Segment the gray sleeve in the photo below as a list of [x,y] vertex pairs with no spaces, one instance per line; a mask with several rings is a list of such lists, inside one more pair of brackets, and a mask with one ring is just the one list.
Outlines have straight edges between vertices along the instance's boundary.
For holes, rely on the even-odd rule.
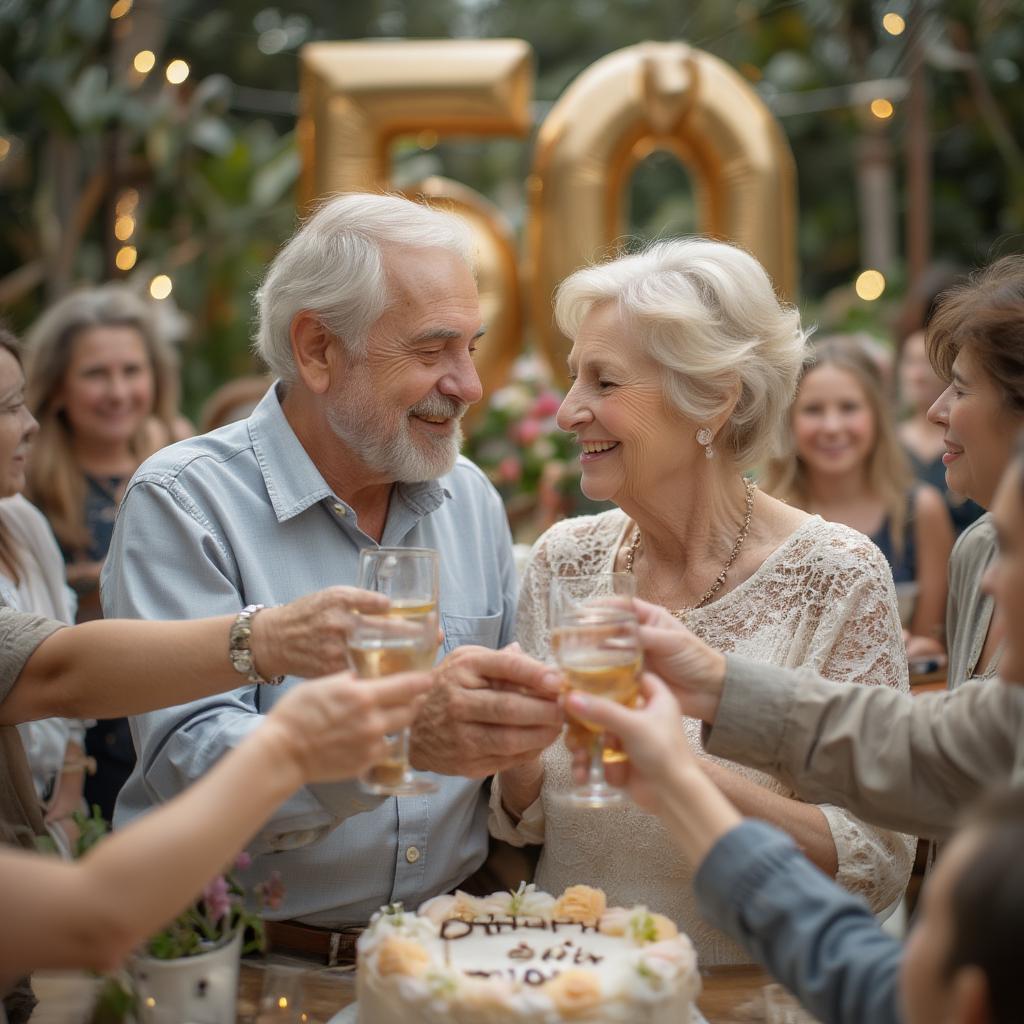
[[732,938],[765,967],[824,1024],[899,1024],[898,980],[901,944],[880,929],[866,902],[840,888],[804,858],[790,837],[765,823],[748,820],[721,837],[696,872],[694,883],[702,915]]
[[25,664],[42,641],[66,624],[29,613],[20,612],[0,603],[0,701],[6,698],[19,676]]
[[708,752],[769,772],[794,789],[803,800],[840,805],[873,824],[928,837],[945,838],[950,834],[958,810],[985,786],[1011,776],[1016,761],[1024,695],[996,680],[976,683],[952,693],[936,693],[913,697],[882,687],[847,686],[822,679],[810,671],[778,669],[728,655],[726,680],[715,724],[705,737]]

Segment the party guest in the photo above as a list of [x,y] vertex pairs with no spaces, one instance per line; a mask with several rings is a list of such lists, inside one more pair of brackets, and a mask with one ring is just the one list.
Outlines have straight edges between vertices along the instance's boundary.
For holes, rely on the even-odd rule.
[[[617,571],[634,575],[639,596],[662,606],[713,647],[774,665],[807,666],[842,683],[872,683],[907,692],[907,668],[891,575],[880,551],[860,533],[786,505],[758,489],[743,474],[768,454],[782,429],[806,348],[797,310],[780,303],[763,268],[747,253],[719,241],[691,239],[660,242],[646,251],[579,271],[559,286],[555,317],[573,344],[568,360],[572,386],[557,416],[560,427],[575,434],[581,449],[582,489],[589,498],[615,502],[611,511],[564,521],[539,538],[524,574],[518,617],[518,640],[529,655],[552,659],[548,596],[555,576]],[[566,746],[559,741],[537,758],[504,770],[492,787],[492,831],[511,842],[543,842],[536,883],[552,892],[580,882],[601,886],[616,905],[655,904],[693,938],[703,964],[743,962],[749,955],[701,921],[688,884],[693,869],[655,818],[628,805],[601,812],[571,806],[565,799],[571,780]],[[703,757],[702,767],[744,812],[767,819],[790,833],[818,866],[882,911],[900,898],[910,873],[913,844],[909,837],[872,828],[836,807],[802,803],[789,785],[722,760]],[[689,719],[684,727],[695,744],[701,725]],[[638,850],[646,868],[637,872]]]
[[[171,354],[158,337],[148,305],[130,289],[120,285],[107,285],[70,294],[47,310],[26,336],[27,404],[40,425],[29,473],[28,495],[47,517],[65,556],[68,581],[78,594],[78,622],[100,616],[98,576],[109,546],[115,514],[127,480],[142,461],[174,436],[177,394],[176,368]],[[116,798],[136,759],[126,719],[99,722],[87,733],[86,748],[96,765],[96,772],[86,783],[86,798],[111,819]]]
[[[125,617],[174,618],[216,613],[252,603],[272,604],[330,583],[356,581],[360,549],[381,546],[426,546],[440,551],[440,613],[446,656],[437,668],[438,684],[412,727],[412,766],[437,773],[438,792],[416,799],[370,798],[353,785],[305,787],[275,814],[253,843],[256,864],[279,869],[287,887],[281,926],[268,928],[272,944],[328,960],[353,953],[353,932],[382,905],[398,899],[412,906],[461,884],[479,869],[489,848],[481,777],[536,754],[554,739],[561,724],[556,677],[521,653],[493,651],[513,638],[516,581],[509,529],[500,499],[481,471],[459,455],[461,415],[482,394],[472,355],[483,329],[470,259],[472,237],[459,219],[394,196],[347,194],[323,203],[274,258],[258,294],[258,348],[278,378],[248,419],[165,449],[143,464],[127,488],[103,577],[104,611]],[[253,730],[294,682],[276,688],[252,674],[232,693],[133,720],[140,761],[118,802],[118,827],[186,788]]]
[[871,356],[854,337],[836,336],[817,340],[808,354],[789,416],[790,430],[782,455],[769,462],[763,481],[765,490],[786,502],[863,532],[879,547],[888,561],[898,593],[907,593],[909,609],[902,617],[910,635],[906,644],[910,657],[945,653],[944,641],[948,561],[954,538],[942,495],[929,485],[915,484],[886,406],[882,379]]

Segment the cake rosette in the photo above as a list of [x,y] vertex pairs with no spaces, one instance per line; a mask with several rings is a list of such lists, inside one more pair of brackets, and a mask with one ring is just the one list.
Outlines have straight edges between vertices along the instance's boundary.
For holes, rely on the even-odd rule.
[[530,1021],[540,1024],[626,1022],[633,1024],[688,1024],[700,984],[693,946],[669,919],[641,907],[608,909],[603,891],[575,885],[557,898],[524,883],[518,890],[479,898],[460,892],[431,900],[413,914],[396,903],[376,914],[358,942],[357,986],[360,1024],[501,1024]]

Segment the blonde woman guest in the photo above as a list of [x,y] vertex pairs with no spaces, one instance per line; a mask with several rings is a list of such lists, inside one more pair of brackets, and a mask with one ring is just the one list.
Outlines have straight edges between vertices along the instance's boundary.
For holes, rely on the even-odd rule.
[[784,454],[770,463],[763,482],[764,490],[790,504],[860,531],[877,544],[889,563],[897,587],[911,587],[912,615],[905,615],[908,654],[912,657],[945,653],[944,636],[948,561],[953,542],[953,531],[941,493],[926,484],[916,484],[886,407],[884,385],[872,356],[855,338],[839,336],[816,341],[806,361],[790,414],[790,433]]
[[[46,515],[64,554],[69,582],[79,595],[78,622],[100,617],[98,576],[109,546],[118,503],[129,478],[143,460],[174,437],[177,392],[176,369],[170,353],[159,340],[146,302],[124,286],[107,285],[67,295],[44,313],[26,337],[27,406],[39,423],[28,479],[28,496]],[[86,784],[87,801],[99,804],[106,818],[112,817],[115,798],[134,765],[134,752],[126,719],[98,723],[87,735],[87,752],[96,759],[97,772]]]
[[[614,570],[633,573],[640,597],[664,606],[713,647],[784,667],[808,666],[834,680],[909,688],[892,578],[880,552],[859,533],[785,505],[746,482],[742,472],[765,458],[783,425],[806,349],[797,311],[778,302],[766,273],[749,254],[720,242],[692,239],[658,243],[644,252],[577,272],[560,286],[555,304],[557,322],[574,344],[568,361],[573,384],[557,416],[561,427],[576,434],[581,447],[582,488],[587,497],[614,501],[617,509],[560,523],[539,538],[524,574],[518,614],[518,641],[534,657],[551,659],[548,595],[553,575]],[[703,963],[744,962],[744,952],[701,920],[689,885],[694,869],[656,818],[631,806],[576,811],[561,798],[572,785],[570,755],[561,739],[537,760],[500,773],[492,790],[492,831],[513,843],[544,842],[536,880],[552,892],[581,881],[603,887],[611,903],[655,905],[669,914],[693,937]],[[815,864],[882,910],[900,898],[911,870],[911,838],[868,826],[839,808],[804,804],[772,777],[704,756],[701,766],[744,812],[763,818],[791,833]],[[692,744],[699,747],[700,723],[688,718],[684,726]]]

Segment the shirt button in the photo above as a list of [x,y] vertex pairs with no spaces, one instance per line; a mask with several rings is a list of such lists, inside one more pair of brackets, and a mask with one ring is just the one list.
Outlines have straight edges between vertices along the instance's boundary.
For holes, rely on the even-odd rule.
[[343,517],[347,515],[347,509],[342,504],[337,503],[333,505],[334,511],[339,515]]
[[419,849],[414,846],[410,846],[406,851],[405,855],[408,863],[414,864],[419,860],[421,855]]

